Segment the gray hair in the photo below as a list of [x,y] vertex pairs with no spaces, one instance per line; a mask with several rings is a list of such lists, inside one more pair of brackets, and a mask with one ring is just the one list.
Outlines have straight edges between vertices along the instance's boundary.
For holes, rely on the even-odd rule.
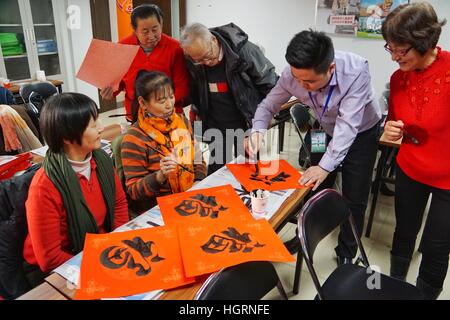
[[183,49],[191,45],[196,39],[199,39],[209,44],[213,37],[212,33],[211,33],[207,27],[200,23],[191,23],[182,28],[180,36],[180,44]]

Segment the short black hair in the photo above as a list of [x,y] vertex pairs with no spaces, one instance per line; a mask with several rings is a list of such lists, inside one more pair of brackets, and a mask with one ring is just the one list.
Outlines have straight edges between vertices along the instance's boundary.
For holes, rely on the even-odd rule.
[[288,63],[293,67],[299,69],[313,69],[318,74],[322,74],[326,72],[334,59],[334,49],[332,41],[325,33],[315,31],[311,30],[306,30],[296,34],[289,44],[286,51],[285,57]]
[[384,21],[382,27],[382,34],[384,39],[388,42],[393,42],[396,44],[409,44],[423,56],[429,49],[436,47],[441,33],[442,27],[446,22],[446,20],[439,21],[434,8],[426,2],[400,5],[389,14]]
[[134,30],[138,29],[137,28],[137,20],[140,19],[146,19],[152,16],[155,16],[160,24],[162,24],[163,18],[163,13],[162,11],[157,5],[153,4],[143,4],[133,9],[132,13],[131,14],[131,23]]
[[135,97],[132,106],[132,121],[133,123],[137,120],[138,116],[139,106],[138,99],[140,96],[144,98],[144,100],[149,100],[151,94],[157,99],[161,96],[165,95],[168,89],[174,91],[174,86],[172,80],[165,73],[157,71],[149,71],[142,69],[137,74],[135,82]]
[[58,153],[63,152],[64,139],[81,145],[82,136],[88,126],[91,119],[97,120],[98,116],[98,108],[96,104],[92,99],[85,95],[80,93],[63,93],[49,98],[44,105],[40,117],[40,128],[44,139],[52,152]]

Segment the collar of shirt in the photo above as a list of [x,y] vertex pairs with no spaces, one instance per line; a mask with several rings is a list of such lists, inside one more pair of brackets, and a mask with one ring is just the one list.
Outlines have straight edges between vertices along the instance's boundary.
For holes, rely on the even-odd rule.
[[219,45],[219,49],[220,48],[218,61],[221,62],[224,56],[224,54],[223,49],[221,45]]
[[85,177],[88,181],[90,180],[92,165],[91,166],[92,158],[92,152],[85,160],[81,161],[76,161],[68,159],[69,162],[75,173],[79,174]]
[[[331,86],[336,86],[338,85],[337,78],[337,74],[336,70],[334,70],[330,80],[329,81],[325,86],[316,91],[321,93],[325,91],[326,92],[328,92],[328,88]],[[316,92],[310,92],[313,94]]]
[[141,46],[141,47],[144,51],[146,55],[150,54],[153,50],[155,48],[145,48]]

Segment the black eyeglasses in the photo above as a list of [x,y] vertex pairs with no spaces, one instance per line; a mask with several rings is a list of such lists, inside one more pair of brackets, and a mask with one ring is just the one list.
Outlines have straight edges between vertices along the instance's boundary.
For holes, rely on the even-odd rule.
[[384,45],[384,49],[392,55],[393,54],[403,57],[404,56],[414,47],[412,46],[407,49],[401,49],[395,50],[391,49],[387,43]]
[[195,60],[188,56],[191,61],[192,61],[194,65],[200,65],[214,60],[218,58],[214,56],[214,48],[212,40],[210,43],[210,50],[206,53],[204,57],[198,60]]

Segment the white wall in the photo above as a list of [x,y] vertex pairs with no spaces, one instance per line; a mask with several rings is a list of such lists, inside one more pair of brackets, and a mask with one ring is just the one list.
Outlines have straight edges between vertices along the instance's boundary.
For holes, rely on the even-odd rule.
[[209,27],[213,27],[233,22],[244,30],[249,36],[249,40],[260,45],[264,48],[266,55],[276,67],[278,73],[280,73],[286,64],[284,57],[285,50],[291,38],[298,32],[305,29],[314,27],[315,0],[281,0],[277,1],[269,0],[229,0],[225,1],[221,0],[187,0],[187,23],[195,22],[199,22]]
[[109,0],[109,14],[110,18],[111,34],[111,41],[114,42],[118,42],[118,30],[116,4],[116,0]]
[[[450,1],[446,0],[428,0],[428,1],[435,9],[440,19],[445,18],[447,19],[447,23],[443,28],[439,43],[443,49],[450,51]],[[413,1],[416,2],[418,1]]]
[[59,18],[68,19],[67,8],[72,5],[78,6],[80,10],[80,28],[69,29],[64,22],[62,31],[65,48],[65,56],[63,60],[67,68],[67,83],[64,90],[68,91],[77,92],[85,94],[94,100],[97,104],[99,103],[98,92],[95,87],[83,81],[76,79],[75,77],[83,61],[89,46],[92,39],[92,29],[90,5],[89,0],[64,0],[59,6]]
[[[187,23],[199,22],[211,27],[233,22],[249,34],[250,40],[263,46],[267,57],[273,62],[278,73],[287,65],[284,56],[287,45],[293,36],[302,30],[315,27],[316,0],[281,0],[277,1],[269,0],[187,0]],[[379,40],[356,38],[347,38],[336,36],[332,36],[333,41],[336,49],[353,52],[365,57],[369,60],[373,83],[377,96],[380,96],[393,71],[397,68],[383,47],[385,41]],[[444,28],[440,43],[445,50],[450,50],[450,0],[429,0],[441,18],[447,16],[449,23]]]

